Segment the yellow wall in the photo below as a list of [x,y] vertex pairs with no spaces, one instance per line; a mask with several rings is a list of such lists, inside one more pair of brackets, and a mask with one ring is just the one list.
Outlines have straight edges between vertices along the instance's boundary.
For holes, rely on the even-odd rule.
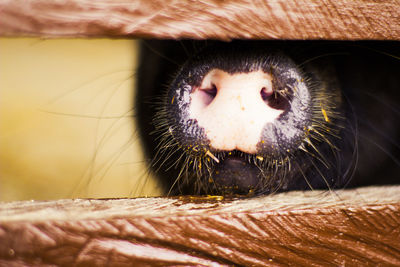
[[159,191],[152,179],[146,179],[147,173],[139,141],[133,127],[133,81],[135,72],[136,44],[134,40],[109,40],[105,39],[87,40],[82,39],[54,40],[44,40],[27,38],[13,39],[1,38],[0,43],[0,200],[45,199],[81,197],[122,197],[142,195],[158,195]]

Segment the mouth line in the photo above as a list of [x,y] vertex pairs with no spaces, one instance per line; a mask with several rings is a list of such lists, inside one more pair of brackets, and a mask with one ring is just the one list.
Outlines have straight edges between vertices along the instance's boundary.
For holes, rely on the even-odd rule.
[[255,156],[254,155],[243,152],[239,150],[234,150],[230,151],[225,151],[223,159],[228,158],[239,158],[243,159],[248,158],[251,156]]
[[223,164],[227,161],[236,162],[242,162],[249,165],[253,165],[256,166],[255,161],[256,159],[259,160],[264,158],[253,154],[249,154],[245,152],[243,152],[239,150],[233,150],[231,151],[226,151],[222,153],[221,152],[213,153],[215,152],[210,152],[205,155],[209,156],[214,162],[215,166]]

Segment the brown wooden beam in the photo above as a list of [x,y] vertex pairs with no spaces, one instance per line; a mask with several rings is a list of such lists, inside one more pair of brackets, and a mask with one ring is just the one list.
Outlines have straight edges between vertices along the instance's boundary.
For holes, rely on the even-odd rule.
[[109,0],[95,1],[73,0],[0,0],[0,36],[75,37],[124,37],[179,38],[205,39],[210,38],[228,40],[233,38],[272,39],[323,39],[346,40],[373,39],[384,40],[400,40],[400,6],[398,0],[327,0],[323,1],[305,0],[290,1],[282,0],[241,0],[225,1],[215,0],[193,1],[155,0]]
[[400,266],[400,187],[389,187],[364,188],[346,191],[328,192],[294,192],[258,198],[222,200],[216,197],[143,198],[132,199],[33,201],[4,203],[0,204],[0,266],[33,265],[90,266],[167,266],[171,265],[198,266],[286,266],[290,264],[301,266]]

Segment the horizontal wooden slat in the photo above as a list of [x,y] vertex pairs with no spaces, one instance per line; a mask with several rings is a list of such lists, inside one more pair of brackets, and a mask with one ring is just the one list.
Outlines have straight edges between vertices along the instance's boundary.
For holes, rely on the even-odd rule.
[[157,0],[109,0],[95,1],[73,0],[0,0],[0,35],[5,36],[77,37],[90,37],[95,36],[122,37],[183,38],[205,39],[212,38],[228,40],[234,38],[273,39],[333,39],[337,40],[378,39],[400,40],[400,6],[398,0],[330,0],[324,1],[302,0],[295,1],[277,0],[243,0],[225,1],[215,0],[193,1]]
[[250,199],[221,199],[215,197],[140,198],[136,199],[40,201],[1,203],[0,208],[0,265],[24,265],[106,266],[165,266],[172,265],[239,266],[286,266],[291,263],[297,266],[400,266],[400,187],[383,187],[374,187],[330,193],[324,192],[294,192]]

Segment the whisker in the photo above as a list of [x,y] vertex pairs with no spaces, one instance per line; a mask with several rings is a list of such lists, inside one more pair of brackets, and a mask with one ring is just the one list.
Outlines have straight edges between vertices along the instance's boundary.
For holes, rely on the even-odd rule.
[[386,149],[381,146],[381,145],[374,141],[362,134],[358,135],[363,138],[365,140],[372,144],[378,148],[383,152],[398,166],[400,166],[400,161],[395,157]]
[[334,53],[328,53],[316,56],[302,62],[303,63],[298,64],[299,67],[301,67],[311,62],[321,58],[334,56],[343,55],[350,55],[350,53],[346,52],[336,52]]
[[311,184],[306,176],[298,162],[295,162],[297,166],[297,168],[303,177],[307,184],[310,189],[310,190],[314,190],[313,186]]

